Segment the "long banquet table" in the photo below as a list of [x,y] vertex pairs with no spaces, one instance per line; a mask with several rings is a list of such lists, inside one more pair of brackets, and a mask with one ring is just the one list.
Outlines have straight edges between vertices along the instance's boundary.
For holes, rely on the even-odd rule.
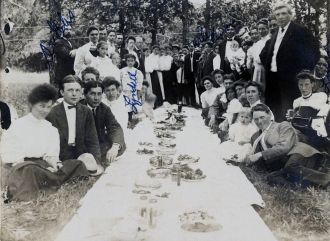
[[[180,185],[170,177],[165,179],[155,179],[161,183],[161,187],[144,195],[133,193],[137,181],[148,178],[146,172],[150,167],[149,161],[150,155],[137,155],[136,150],[141,147],[137,142],[152,142],[156,147],[159,141],[153,131],[153,123],[147,120],[142,122],[133,130],[126,134],[127,150],[125,154],[107,168],[105,172],[88,192],[81,201],[81,206],[71,220],[58,235],[56,241],[125,241],[136,240],[165,241],[260,241],[271,241],[276,240],[272,233],[251,205],[265,206],[260,195],[238,167],[227,165],[221,158],[221,153],[218,152],[219,140],[216,135],[212,135],[201,119],[200,111],[194,109],[184,108],[184,114],[188,116],[183,131],[177,131],[175,141],[177,151],[175,157],[180,154],[187,154],[200,157],[199,162],[190,165],[194,168],[200,168],[207,177],[203,180],[192,182],[182,180]],[[217,223],[222,226],[219,230],[211,232],[190,232],[182,229],[179,216],[186,212],[196,211],[202,210],[213,216]],[[163,120],[166,114],[164,109],[157,109],[155,113],[156,119]],[[167,198],[155,196],[165,192],[170,193]],[[141,215],[141,210],[145,210],[148,215]],[[145,200],[140,199],[143,195]]]

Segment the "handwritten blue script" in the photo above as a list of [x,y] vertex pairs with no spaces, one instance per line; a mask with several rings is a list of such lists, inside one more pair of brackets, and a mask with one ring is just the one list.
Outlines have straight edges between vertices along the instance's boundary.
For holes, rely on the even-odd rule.
[[126,84],[130,87],[131,95],[131,97],[124,95],[123,95],[126,107],[128,105],[131,106],[133,112],[136,114],[138,111],[136,107],[137,106],[142,106],[142,104],[140,100],[138,100],[137,91],[137,69],[134,74],[128,71],[128,74],[131,82]]
[[58,15],[60,21],[51,20],[47,20],[47,23],[50,29],[53,34],[49,41],[41,40],[40,43],[40,47],[47,64],[48,68],[51,69],[54,63],[54,49],[53,51],[54,45],[56,40],[62,37],[63,37],[64,32],[67,27],[72,27],[72,25],[75,21],[75,16],[73,11],[69,10],[68,13],[68,17],[62,16],[58,11],[57,15]]

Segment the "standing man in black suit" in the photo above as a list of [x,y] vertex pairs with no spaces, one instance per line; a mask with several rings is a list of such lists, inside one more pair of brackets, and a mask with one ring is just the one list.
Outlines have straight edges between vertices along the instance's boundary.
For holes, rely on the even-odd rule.
[[79,78],[77,76],[69,75],[64,78],[60,87],[60,91],[63,96],[63,102],[53,107],[46,119],[55,127],[58,129],[60,137],[60,160],[76,159],[83,154],[87,153],[100,164],[101,156],[97,133],[92,112],[88,107],[79,103],[81,96],[82,89]]
[[290,5],[283,3],[278,3],[275,6],[273,11],[279,27],[276,33],[272,35],[268,45],[263,50],[260,55],[260,59],[264,61],[263,64],[266,70],[266,91],[265,89],[266,104],[270,107],[274,114],[276,121],[281,121],[285,120],[285,114],[287,110],[292,108],[293,100],[300,96],[296,77],[297,73],[304,69],[312,70],[318,60],[320,55],[318,42],[309,30],[304,27],[292,22],[292,11]]
[[211,74],[213,71],[213,60],[216,55],[213,50],[213,43],[210,41],[209,41],[204,44],[205,56],[204,60],[205,60],[202,66],[202,74],[201,78],[211,75]]
[[102,156],[102,161],[107,165],[114,161],[116,157],[120,155],[125,151],[126,147],[124,140],[124,136],[123,131],[120,125],[115,118],[109,107],[102,102],[102,98],[104,90],[104,86],[100,82],[96,81],[88,81],[84,86],[84,95],[87,98],[79,102],[89,107],[92,111],[95,123]]
[[191,106],[196,106],[195,85],[196,80],[197,76],[198,60],[200,56],[200,54],[195,52],[194,44],[190,43],[188,47],[189,51],[189,52],[184,58],[184,76],[186,80],[187,86],[188,87],[186,91],[187,93],[187,98],[188,96],[190,100],[191,101],[187,103],[193,105]]
[[60,85],[63,78],[68,75],[73,75],[75,74],[74,67],[74,62],[76,49],[75,51],[69,39],[72,35],[71,27],[67,26],[64,31],[62,37],[57,39],[55,42],[54,47],[54,52],[56,61],[55,62],[55,86],[58,88]]
[[145,77],[145,56],[143,50],[144,41],[142,37],[141,36],[137,36],[134,50],[137,54],[139,62],[140,63],[138,68],[143,74]]
[[234,35],[236,35],[236,31],[233,25],[229,24],[228,24],[225,31],[225,38],[223,42],[219,45],[219,52],[221,60],[220,67],[224,72],[226,74],[232,73],[232,68],[231,70],[230,64],[227,57],[229,51],[231,51],[231,50],[230,46],[232,41],[234,40],[238,41],[238,38]]

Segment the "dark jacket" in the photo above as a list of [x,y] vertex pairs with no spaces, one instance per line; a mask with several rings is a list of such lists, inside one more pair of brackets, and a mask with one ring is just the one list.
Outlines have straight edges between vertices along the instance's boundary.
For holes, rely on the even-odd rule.
[[184,58],[184,73],[185,79],[186,79],[188,83],[194,83],[195,81],[195,77],[197,76],[198,62],[199,57],[200,59],[200,54],[195,52],[194,51],[192,58],[193,56],[193,73],[191,70],[191,64],[190,53],[187,54]]
[[214,52],[213,51],[211,52],[206,56],[202,65],[201,78],[203,78],[203,77],[211,75],[211,74],[213,71],[213,60],[215,56],[216,56]]
[[[96,108],[96,114],[95,123],[101,150],[102,155],[107,152],[114,142],[115,143],[120,144],[121,148],[118,154],[120,155],[127,149],[125,144],[123,131],[120,125],[115,118],[110,108],[103,103],[99,103],[101,104]],[[87,106],[87,101],[83,99],[80,103]]]
[[[232,73],[232,69],[231,69],[229,61],[226,61],[225,57],[227,41],[229,40],[225,39],[219,46],[219,52],[221,60],[220,68],[226,73],[224,74]],[[233,37],[233,40],[240,42],[238,37],[234,36],[236,37]]]
[[[320,56],[319,44],[316,38],[312,35],[311,31],[304,27],[293,22],[291,22],[284,36],[278,51],[276,58],[277,67],[277,71],[279,75],[285,75],[287,79],[296,82],[295,77],[297,73],[303,69],[313,70]],[[276,33],[272,35],[271,39],[267,42],[263,50],[260,55],[260,58],[268,74],[270,70],[274,48],[279,28]]]
[[54,48],[54,52],[56,60],[55,69],[55,80],[57,84],[60,84],[64,77],[68,75],[73,75],[75,74],[74,67],[74,57],[70,57],[70,52],[73,48],[70,44],[69,40],[61,38],[55,41]]
[[78,103],[76,111],[76,132],[75,149],[75,153],[72,153],[72,148],[68,144],[68,123],[66,118],[66,114],[63,102],[53,107],[46,119],[52,123],[52,125],[58,129],[60,137],[60,160],[64,161],[68,159],[75,159],[84,153],[91,153],[97,161],[101,161],[101,155],[97,133],[92,112],[88,107]]

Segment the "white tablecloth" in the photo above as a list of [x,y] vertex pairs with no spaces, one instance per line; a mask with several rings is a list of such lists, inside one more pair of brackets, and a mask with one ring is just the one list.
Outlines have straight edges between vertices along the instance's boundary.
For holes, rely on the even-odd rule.
[[[189,165],[194,168],[199,168],[207,175],[203,181],[189,182],[182,180],[180,186],[170,178],[164,179],[158,179],[162,185],[160,189],[154,190],[147,194],[147,200],[141,200],[139,195],[132,192],[135,187],[136,180],[147,177],[146,170],[150,168],[149,159],[151,155],[137,155],[138,141],[144,141],[153,142],[156,147],[159,140],[154,137],[152,123],[148,121],[143,122],[127,135],[127,151],[119,160],[111,165],[89,191],[81,201],[81,205],[76,214],[57,237],[56,241],[127,241],[132,240],[171,241],[215,241],[219,240],[230,241],[266,241],[276,240],[271,232],[251,206],[253,204],[264,206],[262,198],[238,167],[226,165],[224,161],[220,159],[217,150],[219,143],[217,136],[210,134],[209,129],[203,125],[199,111],[187,108],[184,113],[188,116],[183,132],[176,132],[177,155],[186,154],[200,157],[199,163]],[[182,229],[179,218],[185,211],[202,210],[214,217],[217,223],[221,225],[221,230],[205,233],[189,232]],[[148,223],[148,218],[142,218],[140,214],[142,207],[154,214],[152,224]],[[163,119],[163,110],[159,109],[155,114],[159,119]],[[154,196],[166,192],[170,193],[168,198],[162,198]],[[151,203],[149,199],[157,199],[157,203]],[[138,233],[138,226],[143,230]]]

